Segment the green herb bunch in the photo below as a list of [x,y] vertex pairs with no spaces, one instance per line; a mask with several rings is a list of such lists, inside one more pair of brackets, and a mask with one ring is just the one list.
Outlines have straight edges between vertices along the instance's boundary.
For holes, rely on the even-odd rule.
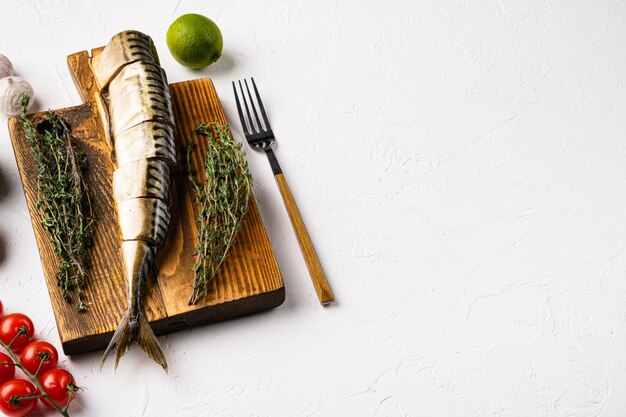
[[204,158],[204,178],[200,179],[196,176],[190,161],[190,156],[196,145],[192,138],[186,150],[186,166],[195,201],[200,206],[197,219],[199,242],[194,255],[198,257],[194,266],[195,275],[192,295],[189,303],[194,304],[202,297],[207,294],[210,282],[228,256],[228,252],[235,242],[237,233],[241,228],[241,223],[247,212],[252,186],[252,178],[242,145],[233,139],[228,125],[215,122],[208,124],[201,124],[195,129],[196,133],[207,140],[207,148]]
[[76,297],[76,308],[81,312],[86,311],[88,306],[84,299],[84,292],[89,264],[88,251],[92,244],[92,236],[93,212],[83,174],[86,164],[85,157],[74,148],[72,132],[66,122],[50,111],[46,113],[47,121],[38,129],[26,114],[30,98],[24,94],[21,98],[22,109],[19,118],[36,164],[38,201],[36,205],[42,217],[42,226],[48,233],[58,261],[57,283],[66,302],[73,302],[72,296]]

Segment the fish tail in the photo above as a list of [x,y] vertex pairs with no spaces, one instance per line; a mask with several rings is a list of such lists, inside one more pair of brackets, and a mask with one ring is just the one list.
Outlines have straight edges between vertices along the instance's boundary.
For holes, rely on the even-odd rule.
[[[165,356],[153,331],[141,308],[138,303],[130,303],[129,307],[126,311],[121,321],[101,359],[100,370],[111,352],[115,352],[115,362],[114,367],[117,368],[120,359],[128,350],[133,342],[137,342],[148,356],[162,367],[167,373],[167,362]],[[145,280],[146,276],[155,274],[154,263],[154,251],[146,246],[147,249],[141,258],[139,273],[140,275],[139,279],[141,283]]]
[[102,370],[104,363],[111,352],[115,351],[115,370],[118,367],[119,360],[128,350],[136,336],[131,330],[129,322],[129,311],[126,311],[121,321],[101,359],[100,368]]
[[146,319],[143,314],[140,314],[139,329],[138,328],[137,342],[148,356],[151,359],[163,367],[166,373],[168,369],[167,361],[158,341],[149,323]]
[[148,356],[154,361],[163,367],[167,373],[168,368],[166,358],[154,333],[149,323],[143,313],[139,313],[138,317],[134,319],[130,318],[129,310],[124,315],[118,328],[115,332],[101,360],[100,369],[102,369],[104,363],[111,352],[114,352],[115,356],[114,368],[117,368],[120,358],[126,353],[133,342],[137,342]]

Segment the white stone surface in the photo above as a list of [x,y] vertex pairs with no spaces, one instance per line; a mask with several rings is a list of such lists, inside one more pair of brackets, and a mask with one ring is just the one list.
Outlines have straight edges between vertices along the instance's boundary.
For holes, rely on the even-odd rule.
[[[256,184],[255,193],[287,285],[287,302],[268,313],[161,337],[171,367],[167,376],[135,347],[114,374],[109,364],[99,373],[99,352],[63,361],[85,388],[73,410],[73,416],[237,416],[622,417],[626,411],[626,27],[626,3],[618,1],[317,1],[313,2],[177,1],[4,1],[0,17],[0,52],[12,58],[17,73],[35,85],[38,109],[66,107],[80,103],[64,62],[67,54],[104,44],[121,29],[141,29],[154,37],[170,81],[211,76],[240,139],[229,81],[251,75],[259,82],[280,145],[276,150],[339,300],[326,310],[319,306],[264,155],[248,152]],[[41,336],[59,345],[32,230],[4,121],[0,130],[0,297],[9,310],[31,314]],[[167,52],[164,32],[177,15],[199,12],[217,21],[225,37],[225,56],[209,69],[195,72],[180,67]]]

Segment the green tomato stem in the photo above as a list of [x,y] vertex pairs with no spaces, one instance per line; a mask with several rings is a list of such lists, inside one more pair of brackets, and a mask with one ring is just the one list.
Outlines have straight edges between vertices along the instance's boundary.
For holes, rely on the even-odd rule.
[[[11,344],[21,335],[26,333],[26,329],[22,327],[19,332],[9,344],[7,344],[0,340],[0,344],[7,352],[14,362],[13,365],[19,368],[32,382],[36,387],[40,394],[35,398],[45,398],[63,417],[70,417],[67,411],[69,404],[73,398],[73,396],[69,399],[68,403],[64,408],[59,405],[48,395],[46,391],[40,383],[36,375],[29,372],[20,361],[18,356],[11,348]],[[34,396],[31,397],[27,396],[25,397],[21,397],[22,399],[28,397],[28,399],[36,397]]]
[[23,335],[27,335],[26,327],[22,326],[19,329],[19,331],[14,337],[8,345],[8,346],[6,347],[10,349],[13,344],[19,337]]

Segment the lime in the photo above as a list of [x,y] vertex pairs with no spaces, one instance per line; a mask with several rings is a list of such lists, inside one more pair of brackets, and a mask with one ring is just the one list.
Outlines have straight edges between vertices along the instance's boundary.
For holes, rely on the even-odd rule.
[[203,68],[213,63],[220,57],[223,46],[223,40],[221,32],[217,25],[213,21],[206,17],[198,14],[185,14],[176,19],[170,26],[167,32],[166,41],[169,49],[172,55],[181,65],[196,69]]

